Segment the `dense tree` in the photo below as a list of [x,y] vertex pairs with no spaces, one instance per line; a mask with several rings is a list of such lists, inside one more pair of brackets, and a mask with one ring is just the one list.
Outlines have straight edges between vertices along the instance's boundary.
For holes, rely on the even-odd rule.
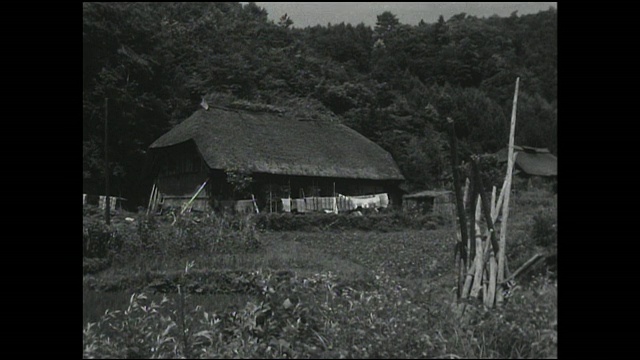
[[517,135],[517,144],[557,149],[557,14],[554,8],[533,15],[481,18],[459,13],[446,21],[441,15],[433,25],[422,21],[416,26],[401,24],[396,15],[388,11],[379,15],[375,26],[341,24],[298,29],[291,26],[296,20],[283,13],[277,22],[268,19],[267,11],[252,3],[83,3],[83,186],[85,192],[102,193],[104,175],[104,99],[109,98],[110,171],[114,192],[129,198],[133,204],[147,194],[146,150],[153,140],[195,111],[203,95],[219,106],[239,100],[314,110],[345,123],[390,151],[401,168],[411,189],[441,186],[447,166],[446,116],[455,119],[462,157],[473,153],[495,152],[506,144],[515,79],[521,77]]

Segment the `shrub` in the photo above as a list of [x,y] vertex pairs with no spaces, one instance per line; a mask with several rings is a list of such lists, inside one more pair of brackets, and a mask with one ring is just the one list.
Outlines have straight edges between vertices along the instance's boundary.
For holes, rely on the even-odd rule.
[[315,231],[338,230],[353,230],[376,231],[386,232],[389,231],[400,231],[404,229],[435,229],[437,225],[441,225],[445,222],[442,217],[435,215],[426,215],[412,214],[396,211],[394,212],[384,212],[359,216],[352,214],[331,214],[311,213],[303,214],[281,213],[262,213],[255,216],[256,225],[260,230],[283,231]]
[[83,257],[100,258],[104,258],[108,256],[110,252],[118,249],[121,244],[120,243],[112,228],[109,227],[101,221],[94,218],[89,218],[85,217],[83,220]]
[[83,258],[83,274],[93,274],[102,271],[110,266],[110,261],[105,258]]
[[545,247],[553,246],[557,244],[557,223],[555,214],[547,210],[541,210],[533,216],[533,226],[531,232],[531,236],[537,245]]
[[[484,311],[480,307],[469,316],[468,322],[460,323],[447,301],[431,302],[428,289],[409,289],[382,271],[361,287],[356,283],[346,284],[329,271],[302,278],[289,271],[259,270],[232,275],[232,283],[248,285],[256,293],[244,306],[221,313],[208,313],[200,306],[192,308],[184,291],[155,303],[143,295],[134,294],[126,311],[108,311],[99,322],[85,325],[83,337],[84,357],[126,357],[171,358],[185,357],[218,358],[430,358],[443,356],[504,358],[525,357],[538,358],[556,355],[557,333],[554,327],[557,317],[556,284],[540,277],[528,289],[509,299],[502,310]],[[177,277],[174,288],[189,289],[189,277],[198,275],[187,266],[185,273]]]
[[161,218],[149,217],[141,217],[134,224],[123,223],[112,226],[111,234],[112,242],[118,245],[109,247],[111,258],[121,263],[144,256],[151,258],[163,259],[183,256],[187,254],[200,251],[215,254],[240,253],[257,249],[261,244],[258,232],[255,227],[255,222],[251,217],[233,216],[206,216],[186,215],[178,218],[174,221]]

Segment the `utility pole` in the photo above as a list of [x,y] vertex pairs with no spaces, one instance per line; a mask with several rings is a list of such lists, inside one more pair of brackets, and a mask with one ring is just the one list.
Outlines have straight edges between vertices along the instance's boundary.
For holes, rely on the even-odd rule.
[[110,199],[109,176],[108,148],[108,98],[105,98],[105,136],[104,143],[105,149],[104,147],[105,155],[105,182],[106,186],[105,201],[105,220],[107,225],[110,225]]

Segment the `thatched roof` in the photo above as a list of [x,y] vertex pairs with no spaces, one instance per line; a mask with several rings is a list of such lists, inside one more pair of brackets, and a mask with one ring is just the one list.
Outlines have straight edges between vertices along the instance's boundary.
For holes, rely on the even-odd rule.
[[234,169],[256,173],[382,180],[400,180],[404,179],[391,155],[379,146],[355,131],[336,122],[316,121],[309,119],[296,119],[280,113],[247,111],[210,107],[208,111],[200,110],[155,141],[149,148],[154,149],[163,148],[193,140],[208,166],[213,169]]
[[[514,146],[514,151],[518,152],[516,159],[516,166],[523,172],[529,175],[540,176],[557,176],[557,157],[550,153],[549,149],[543,148],[536,148],[525,146]],[[506,162],[507,160],[508,149],[504,148],[497,153],[499,161]]]

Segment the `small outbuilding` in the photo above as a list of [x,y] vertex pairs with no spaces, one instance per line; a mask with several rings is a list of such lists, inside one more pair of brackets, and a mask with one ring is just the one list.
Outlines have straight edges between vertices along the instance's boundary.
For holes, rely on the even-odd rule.
[[409,212],[418,212],[424,214],[438,214],[447,217],[454,213],[455,209],[455,204],[452,192],[447,190],[428,190],[409,194],[403,196],[403,210]]

